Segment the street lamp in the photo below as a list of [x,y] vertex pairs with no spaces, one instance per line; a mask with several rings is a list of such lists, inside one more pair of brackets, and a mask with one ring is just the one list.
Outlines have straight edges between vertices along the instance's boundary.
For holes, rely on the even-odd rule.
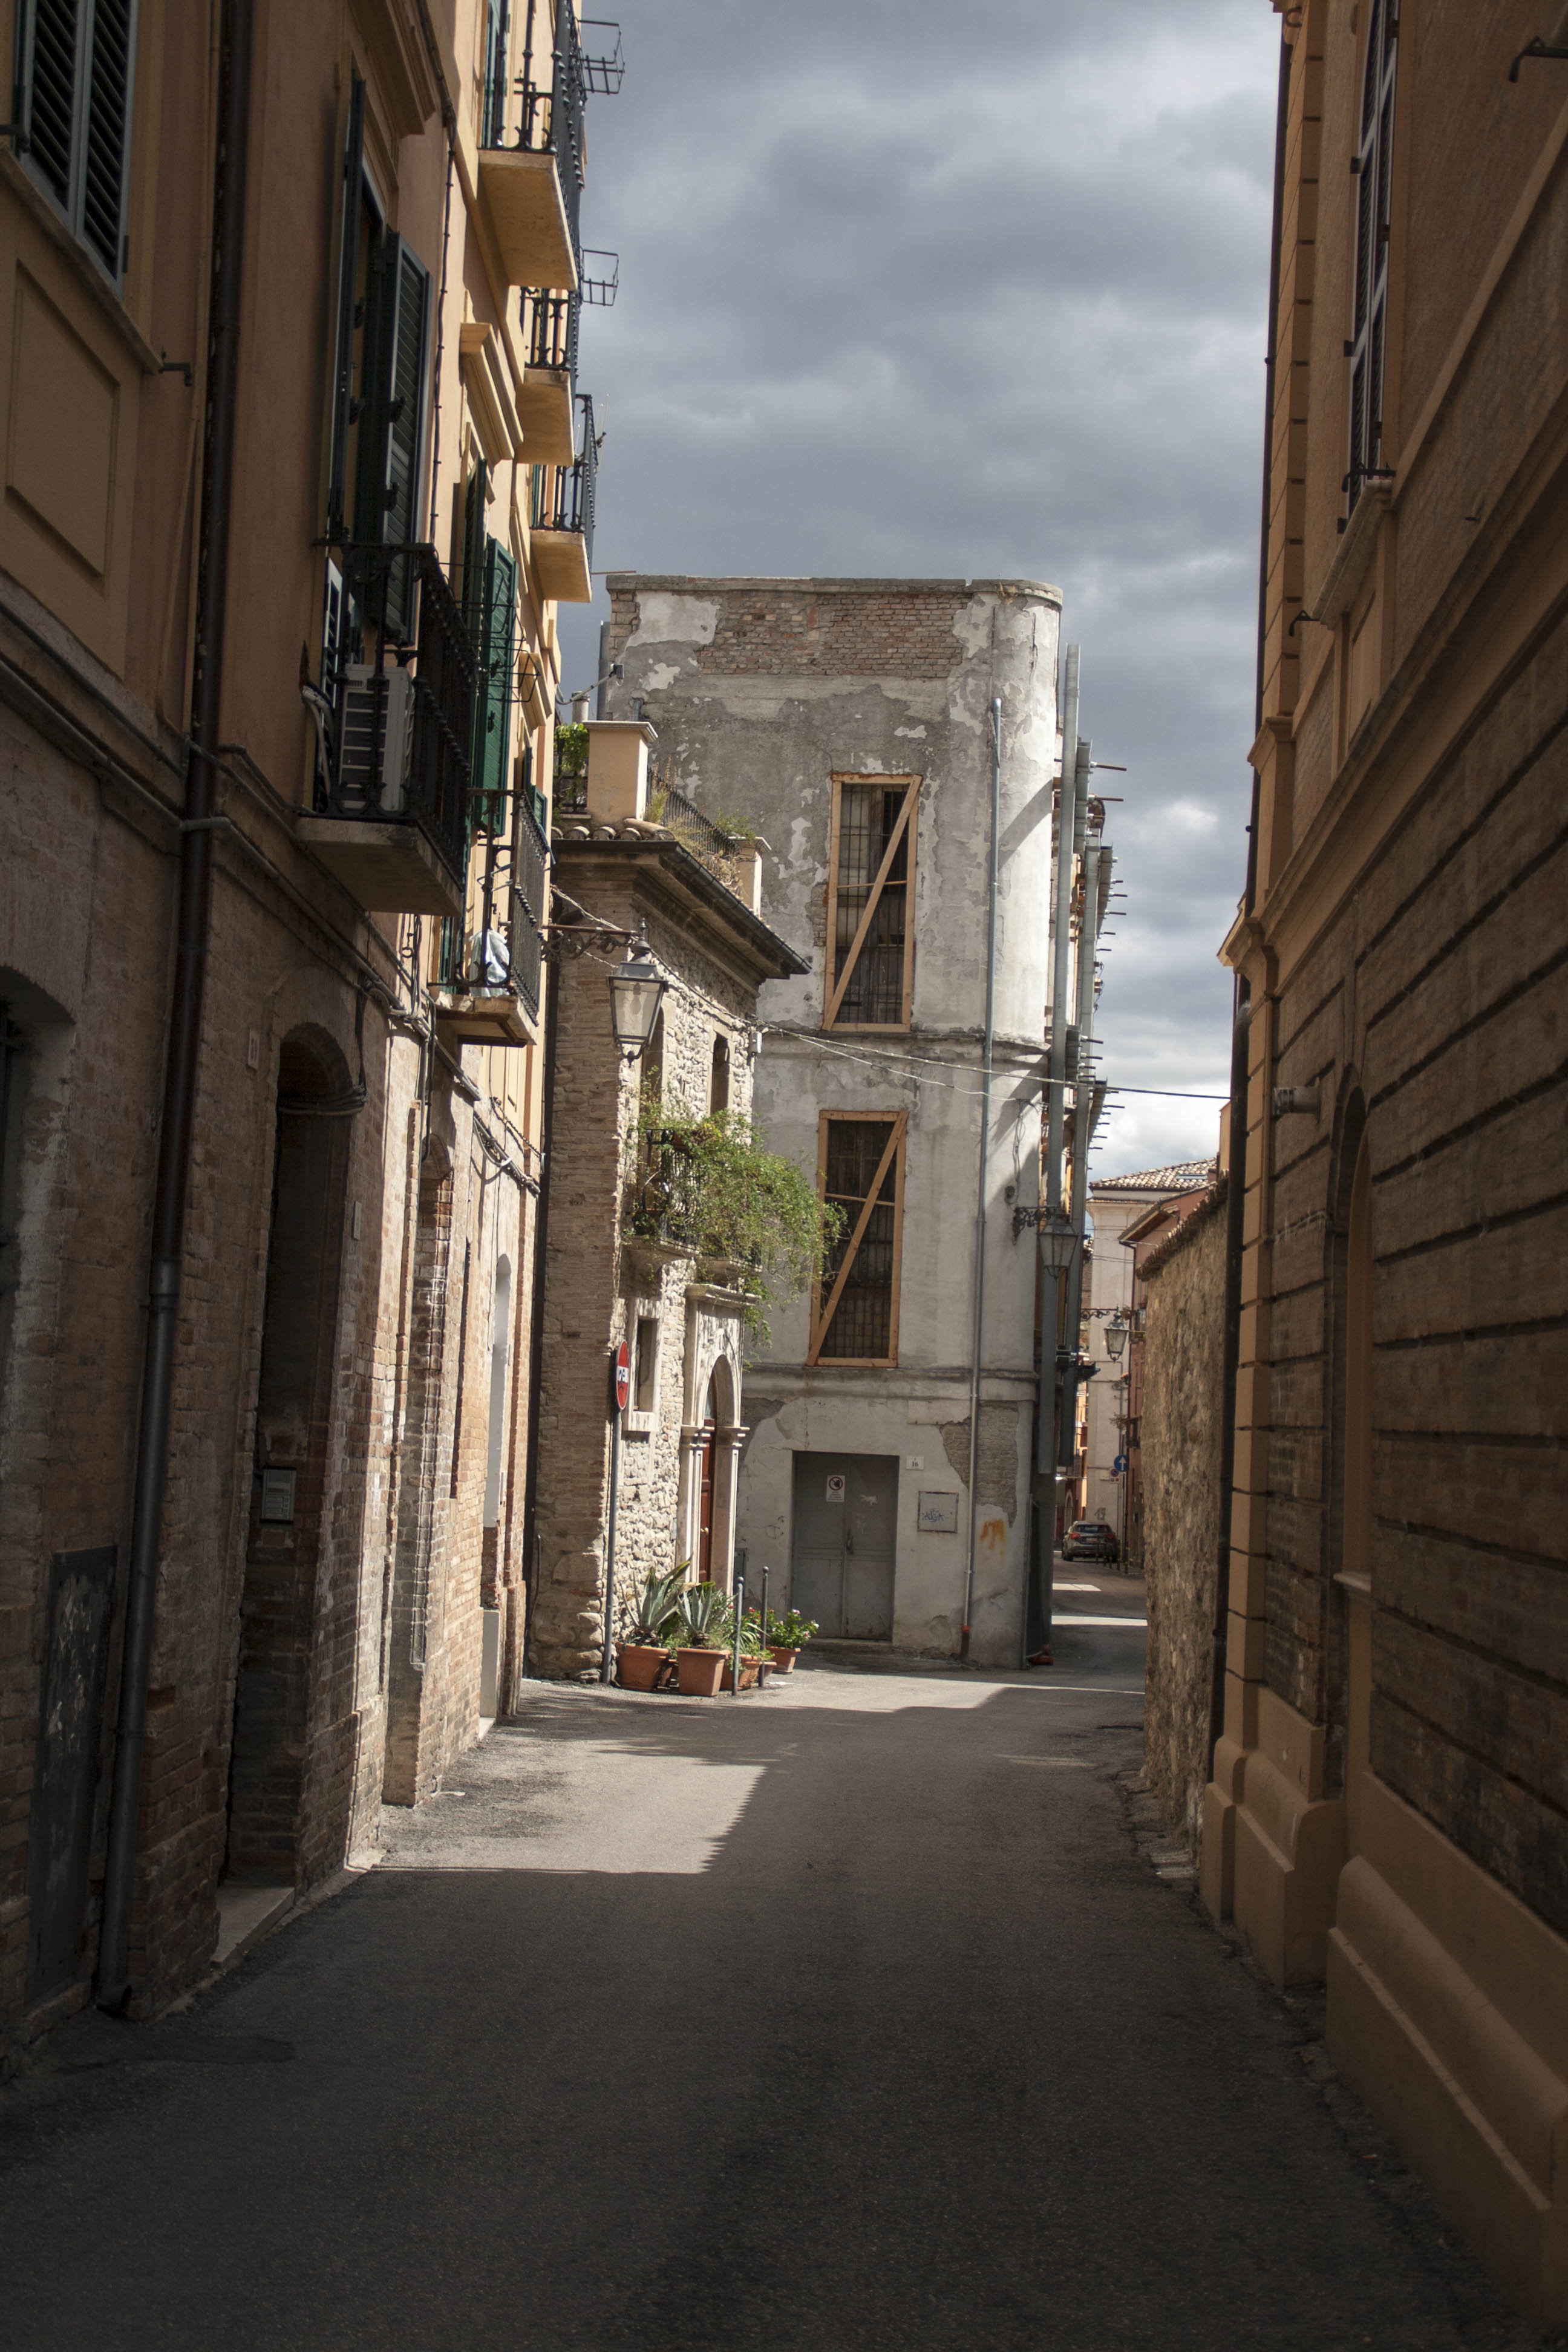
[[1119,1360],[1126,1348],[1130,1328],[1126,1322],[1118,1318],[1108,1322],[1105,1328],[1104,1337],[1108,1356],[1114,1360]]
[[1079,1245],[1079,1237],[1070,1219],[1059,1211],[1042,1212],[1039,1218],[1040,1260],[1045,1271],[1058,1276],[1068,1271]]
[[622,1058],[629,1063],[639,1059],[649,1043],[668,984],[643,937],[629,943],[625,962],[611,969],[608,976],[614,1032]]

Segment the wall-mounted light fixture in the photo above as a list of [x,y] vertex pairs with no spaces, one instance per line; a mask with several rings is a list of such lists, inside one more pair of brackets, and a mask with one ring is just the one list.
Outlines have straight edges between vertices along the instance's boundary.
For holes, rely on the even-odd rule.
[[645,937],[630,942],[625,962],[611,968],[608,976],[615,1035],[623,1059],[629,1063],[638,1061],[649,1044],[668,982],[654,960]]

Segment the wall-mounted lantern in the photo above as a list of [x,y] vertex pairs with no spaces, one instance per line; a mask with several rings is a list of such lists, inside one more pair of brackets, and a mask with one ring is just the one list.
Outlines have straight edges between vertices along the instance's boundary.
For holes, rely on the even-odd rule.
[[629,943],[626,961],[611,969],[608,976],[614,1032],[623,1059],[629,1063],[639,1060],[650,1041],[668,982],[654,960],[645,939],[640,938]]

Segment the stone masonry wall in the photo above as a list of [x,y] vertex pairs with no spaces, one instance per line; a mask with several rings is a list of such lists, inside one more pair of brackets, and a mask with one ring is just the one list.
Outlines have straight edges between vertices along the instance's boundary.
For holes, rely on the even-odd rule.
[[[609,1486],[611,1360],[637,1308],[660,1315],[661,1349],[658,1422],[652,1434],[622,1436],[615,1567],[620,1608],[646,1570],[675,1563],[690,1262],[624,1243],[626,1188],[634,1161],[639,1076],[619,1062],[610,1021],[605,957],[586,956],[560,967],[551,1209],[545,1287],[538,1517],[542,1559],[530,1634],[530,1662],[541,1675],[594,1676],[601,1661]],[[751,1105],[755,989],[703,946],[688,912],[677,912],[632,865],[595,858],[591,843],[563,843],[558,873],[563,885],[598,918],[632,930],[644,924],[655,956],[673,982],[664,1002],[663,1100],[670,1108],[706,1109],[715,1031],[730,1040],[730,1108],[744,1114]]]
[[1168,1826],[1197,1853],[1208,1758],[1219,1527],[1226,1220],[1224,1186],[1216,1187],[1141,1269],[1147,1283],[1142,1425],[1144,1564],[1148,1624],[1144,1769]]

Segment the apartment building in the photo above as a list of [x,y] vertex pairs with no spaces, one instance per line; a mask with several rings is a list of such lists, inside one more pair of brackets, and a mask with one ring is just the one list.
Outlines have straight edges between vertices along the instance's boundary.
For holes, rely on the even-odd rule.
[[1480,0],[1461,11],[1416,0],[1311,0],[1284,9],[1256,813],[1246,894],[1223,953],[1238,978],[1239,1061],[1232,1118],[1228,1614],[1224,1706],[1203,1819],[1202,1887],[1279,1982],[1326,1977],[1329,2046],[1499,2276],[1541,2320],[1568,2321],[1568,1543],[1564,1543],[1563,907],[1568,877],[1568,43],[1533,0]]
[[619,79],[613,26],[586,56],[571,9],[489,0],[331,0],[309,9],[13,3],[16,96],[0,161],[5,488],[0,502],[0,2023],[14,2041],[89,1998],[144,2012],[194,1980],[216,1945],[332,1874],[374,1832],[381,1801],[416,1801],[508,1696],[520,1670],[541,1094],[539,1059],[557,602],[587,599],[596,453],[590,405],[574,385],[579,308],[595,284],[579,235],[585,105]]
[[[762,911],[803,964],[763,986],[754,1110],[772,1147],[812,1171],[844,1215],[842,1236],[813,1296],[775,1316],[771,1347],[750,1368],[737,1515],[746,1556],[832,1637],[998,1664],[1017,1662],[1028,1579],[1037,1380],[1035,1234],[1012,1212],[1037,1204],[1057,720],[1058,592],[1026,582],[723,578],[613,574],[605,664],[621,664],[605,710],[650,721],[706,814],[752,827],[763,844]],[[984,1072],[993,825],[991,711],[1003,703],[995,845],[994,1081],[986,1121]],[[984,1263],[984,1315],[976,1349],[977,1279]]]

